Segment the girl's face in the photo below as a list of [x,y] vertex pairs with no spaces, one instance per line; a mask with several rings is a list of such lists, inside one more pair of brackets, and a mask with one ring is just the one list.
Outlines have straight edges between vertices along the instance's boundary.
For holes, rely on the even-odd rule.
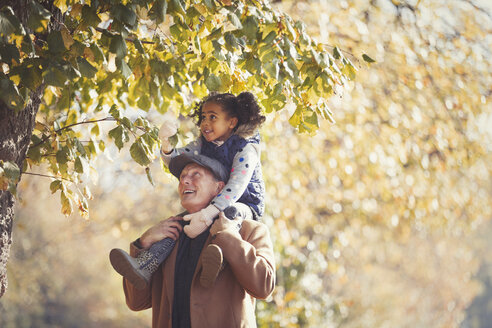
[[228,113],[223,109],[221,105],[213,102],[203,104],[201,118],[200,129],[203,135],[207,141],[224,141],[228,139],[232,134],[234,129],[238,122],[238,119],[235,117],[230,117]]

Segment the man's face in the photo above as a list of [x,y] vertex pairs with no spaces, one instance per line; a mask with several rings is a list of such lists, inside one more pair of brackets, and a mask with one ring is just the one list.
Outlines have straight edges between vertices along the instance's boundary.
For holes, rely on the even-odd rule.
[[216,181],[212,173],[206,168],[195,163],[190,163],[182,171],[179,180],[178,190],[182,206],[190,213],[196,212],[206,207],[210,202],[220,191],[225,184],[222,182]]

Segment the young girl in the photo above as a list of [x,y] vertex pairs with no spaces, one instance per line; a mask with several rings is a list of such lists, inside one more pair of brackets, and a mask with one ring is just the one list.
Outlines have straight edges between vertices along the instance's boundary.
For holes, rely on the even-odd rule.
[[[183,217],[185,221],[191,221],[184,228],[184,232],[191,238],[195,238],[209,227],[220,212],[226,210],[226,217],[231,218],[251,219],[258,220],[264,213],[264,183],[262,177],[260,158],[260,137],[257,129],[265,120],[253,94],[246,91],[236,96],[229,93],[212,93],[197,106],[192,116],[198,118],[197,124],[200,128],[201,134],[199,138],[182,148],[174,149],[168,139],[175,133],[175,129],[169,129],[169,122],[165,122],[161,128],[159,135],[161,142],[161,154],[166,165],[174,157],[184,153],[202,154],[220,161],[230,172],[230,177],[222,192],[213,199],[209,206],[196,213],[188,214]],[[158,265],[165,260],[175,245],[175,241],[170,238],[166,238],[152,245],[150,249],[139,254],[135,260],[121,250],[112,250],[110,257],[114,269],[131,281],[134,285],[143,287],[147,285],[153,272],[157,270]],[[203,267],[200,279],[201,284],[207,287],[213,283],[222,265],[222,251],[215,245],[210,245],[203,253]]]

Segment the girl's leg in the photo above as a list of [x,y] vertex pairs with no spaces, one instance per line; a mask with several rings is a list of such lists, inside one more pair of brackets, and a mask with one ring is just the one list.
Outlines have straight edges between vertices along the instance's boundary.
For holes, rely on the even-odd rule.
[[149,285],[152,275],[157,269],[160,264],[167,258],[174,247],[175,241],[169,237],[155,243],[147,250],[140,252],[136,258],[131,257],[128,253],[120,249],[113,249],[110,253],[110,260],[112,265],[115,270],[129,281],[138,289],[143,289]]
[[253,220],[253,214],[252,210],[248,205],[241,203],[238,202],[234,204],[225,209],[224,212],[225,216],[231,220],[240,218],[243,220],[250,219],[248,220]]
[[[202,286],[207,288],[213,285],[219,273],[225,265],[225,261],[223,257],[221,248],[215,244],[210,244],[204,251],[202,262],[202,272],[200,276],[200,282]],[[248,219],[253,220],[253,214],[250,207],[241,203],[235,203],[224,210],[224,213],[227,218],[231,220],[236,220],[238,223],[238,230],[240,230],[243,220]]]

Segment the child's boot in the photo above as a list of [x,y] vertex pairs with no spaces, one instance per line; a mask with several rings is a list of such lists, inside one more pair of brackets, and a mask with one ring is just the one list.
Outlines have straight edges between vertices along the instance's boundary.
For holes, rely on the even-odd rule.
[[223,254],[221,248],[215,244],[209,244],[205,250],[202,259],[202,272],[200,276],[200,283],[203,287],[207,288],[211,287],[214,283],[216,279],[224,264]]
[[[225,267],[225,263],[222,251],[220,247],[215,244],[210,244],[204,251],[202,258],[202,272],[200,276],[200,283],[203,287],[208,288],[214,284],[217,277],[220,271]],[[234,205],[232,205],[224,210],[224,214],[228,219],[232,220],[242,216]],[[238,229],[240,229],[240,223],[238,225]],[[240,221],[242,224],[242,220]]]
[[[113,267],[116,271],[130,282],[135,288],[139,289],[143,289],[148,286],[153,272],[149,271],[145,263],[144,257],[149,254],[144,254],[144,256],[139,256],[135,258],[131,257],[128,253],[121,249],[115,249],[117,248],[111,250],[110,255],[110,261]],[[150,252],[145,251],[140,254],[149,253]]]
[[170,238],[166,238],[153,244],[150,248],[139,253],[137,257],[133,258],[126,251],[119,249],[112,249],[110,253],[110,260],[114,269],[131,283],[138,289],[143,289],[149,285],[152,275],[157,269],[160,264],[166,259],[172,250],[175,244],[174,240]]

